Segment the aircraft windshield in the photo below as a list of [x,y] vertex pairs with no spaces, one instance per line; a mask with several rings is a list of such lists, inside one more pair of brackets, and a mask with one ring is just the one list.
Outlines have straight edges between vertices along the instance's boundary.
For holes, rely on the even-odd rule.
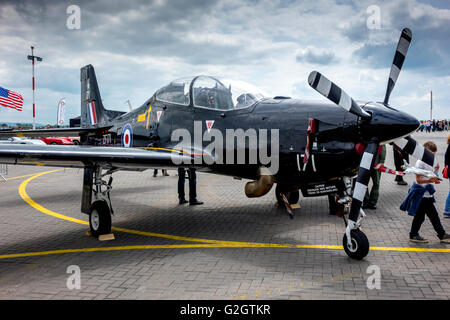
[[[190,97],[193,97],[193,106],[198,107],[219,110],[232,110],[245,108],[254,104],[267,96],[257,87],[245,82],[222,78],[216,78],[208,76],[198,76],[179,79],[172,81],[171,83],[157,91],[156,98],[161,101],[184,105],[190,105]],[[192,87],[192,95],[189,94]]]
[[224,86],[231,91],[231,96],[233,103],[235,109],[238,109],[248,107],[268,96],[261,90],[253,85],[243,81],[227,79],[220,79]]
[[166,86],[160,89],[156,94],[156,99],[161,101],[173,103],[175,104],[186,105],[186,106],[190,104],[189,91],[189,86],[192,81],[193,77],[183,78],[175,80]]
[[192,86],[194,102],[194,106],[199,107],[224,111],[245,108],[250,106],[263,99],[265,95],[256,87],[242,81],[238,81],[227,79],[222,79],[206,76],[199,76],[194,81]]

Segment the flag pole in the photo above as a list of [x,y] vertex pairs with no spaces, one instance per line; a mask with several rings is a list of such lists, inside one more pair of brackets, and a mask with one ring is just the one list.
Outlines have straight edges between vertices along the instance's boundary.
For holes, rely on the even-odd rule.
[[433,101],[433,94],[431,90],[430,92],[430,120],[431,122],[433,118],[432,117]]
[[36,128],[35,113],[35,71],[34,73],[35,60],[40,61],[38,62],[42,61],[42,58],[37,56],[34,56],[34,48],[35,47],[31,46],[31,55],[32,56],[28,55],[28,60],[32,60],[32,80],[33,100],[33,130],[37,129]]

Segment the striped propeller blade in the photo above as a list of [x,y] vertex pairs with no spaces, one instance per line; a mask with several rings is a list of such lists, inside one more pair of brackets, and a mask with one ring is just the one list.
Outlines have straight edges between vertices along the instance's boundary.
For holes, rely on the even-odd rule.
[[433,153],[426,149],[415,140],[409,136],[408,137],[402,138],[394,141],[393,143],[399,147],[404,151],[411,155],[415,158],[422,161],[431,166],[434,167],[437,165],[437,159]]
[[402,67],[410,44],[412,39],[412,33],[410,29],[404,28],[400,37],[391,68],[386,92],[384,102],[385,105],[387,105],[389,101],[390,95],[394,87],[397,80]]
[[312,71],[308,78],[308,82],[310,86],[325,97],[333,102],[347,111],[352,113],[365,119],[370,119],[371,115],[365,111],[343,90],[327,78],[317,71]]
[[359,216],[361,207],[367,190],[372,170],[374,170],[374,165],[379,144],[376,142],[370,142],[367,146],[362,158],[358,172],[357,179],[353,193],[351,207],[349,216],[349,220],[356,222]]

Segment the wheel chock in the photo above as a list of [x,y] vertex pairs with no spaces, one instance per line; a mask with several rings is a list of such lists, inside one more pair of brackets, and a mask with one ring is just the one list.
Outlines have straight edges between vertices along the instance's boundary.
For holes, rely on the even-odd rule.
[[[293,209],[300,209],[301,207],[302,206],[298,203],[296,204],[292,204],[291,207]],[[278,201],[273,204],[277,207],[279,206]]]
[[111,234],[104,234],[99,236],[98,239],[100,241],[104,241],[115,240],[115,237],[113,233],[109,233]]

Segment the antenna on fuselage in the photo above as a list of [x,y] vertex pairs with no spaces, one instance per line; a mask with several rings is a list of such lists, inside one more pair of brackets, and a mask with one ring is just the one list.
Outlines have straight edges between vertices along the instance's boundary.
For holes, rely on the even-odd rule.
[[133,109],[132,106],[129,100],[128,100],[126,101],[125,101],[128,105],[130,113]]

